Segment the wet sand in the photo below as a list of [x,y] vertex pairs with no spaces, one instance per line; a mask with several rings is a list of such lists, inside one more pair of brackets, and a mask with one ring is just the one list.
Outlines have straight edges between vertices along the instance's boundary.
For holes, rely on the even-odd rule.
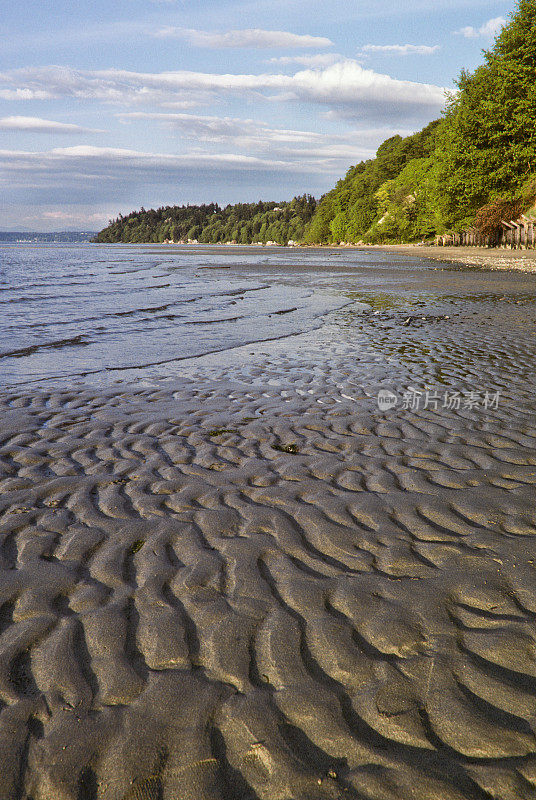
[[[273,346],[251,363],[248,346],[224,366],[212,355],[161,388],[121,384],[107,389],[78,388],[0,393],[0,767],[2,798],[33,800],[407,800],[519,800],[536,797],[536,425],[534,392],[536,315],[528,278],[491,287],[483,277],[449,268],[425,279],[456,295],[448,310],[416,305],[413,315],[378,296],[364,316],[341,310],[337,328]],[[462,406],[378,410],[376,389],[389,385],[396,391],[428,385],[468,395],[473,389],[502,392],[497,408]]]

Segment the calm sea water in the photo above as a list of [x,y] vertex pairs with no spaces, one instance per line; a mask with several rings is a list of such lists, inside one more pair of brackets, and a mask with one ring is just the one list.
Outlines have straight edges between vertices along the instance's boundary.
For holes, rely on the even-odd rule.
[[212,369],[226,374],[233,364],[245,365],[246,373],[260,369],[263,357],[278,352],[283,376],[291,361],[310,374],[316,366],[326,372],[342,354],[350,366],[345,371],[370,384],[373,377],[400,383],[406,380],[485,386],[520,381],[524,392],[534,390],[535,276],[528,273],[468,269],[403,253],[368,250],[260,248],[201,246],[188,247],[113,245],[18,245],[0,245],[0,387],[30,390],[46,383],[60,387],[86,383],[106,385],[119,381],[173,380]]
[[230,249],[199,247],[170,248],[164,247],[20,244],[0,246],[0,385],[8,386],[38,383],[45,378],[60,380],[116,373],[138,367],[141,373],[152,366],[177,362],[200,355],[300,333],[319,326],[325,314],[350,302],[340,294],[289,276],[287,266],[302,262],[304,254],[281,249]]

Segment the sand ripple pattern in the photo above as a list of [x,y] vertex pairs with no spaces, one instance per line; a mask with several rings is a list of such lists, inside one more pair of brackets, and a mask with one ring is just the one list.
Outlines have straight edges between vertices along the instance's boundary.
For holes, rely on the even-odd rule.
[[227,386],[224,381],[210,389],[187,383],[174,393],[152,389],[66,392],[0,396],[0,780],[2,800],[402,800],[475,800],[536,798],[536,432],[534,409],[499,408],[490,415],[442,410],[381,415],[370,401],[342,403],[327,387],[323,394],[294,393],[285,400],[271,387]]

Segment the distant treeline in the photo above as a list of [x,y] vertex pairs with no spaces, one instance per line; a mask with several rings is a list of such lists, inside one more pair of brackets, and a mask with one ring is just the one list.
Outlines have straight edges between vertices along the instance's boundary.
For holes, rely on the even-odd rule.
[[287,203],[239,204],[222,209],[216,205],[146,210],[118,218],[99,234],[96,241],[156,242],[168,239],[247,243],[272,240],[285,245],[291,239],[315,244],[347,242],[385,243],[414,241],[473,226],[483,234],[492,235],[503,219],[517,219],[521,213],[535,213],[536,181],[536,0],[519,0],[508,24],[501,30],[492,49],[484,52],[484,64],[471,74],[464,71],[458,80],[458,91],[448,99],[443,116],[410,137],[393,136],[381,145],[375,158],[351,167],[344,178],[318,202],[306,194]]
[[95,238],[95,231],[39,232],[0,231],[0,242],[19,242],[42,243],[65,243],[88,242]]
[[289,240],[300,241],[304,238],[306,228],[316,210],[316,201],[312,196],[304,195],[287,202],[264,202],[229,205],[223,208],[216,204],[196,206],[173,206],[150,210],[141,209],[126,216],[120,216],[96,236],[95,242],[178,242],[197,241],[203,243],[215,243],[234,242],[238,244],[265,243],[270,241],[286,245]]

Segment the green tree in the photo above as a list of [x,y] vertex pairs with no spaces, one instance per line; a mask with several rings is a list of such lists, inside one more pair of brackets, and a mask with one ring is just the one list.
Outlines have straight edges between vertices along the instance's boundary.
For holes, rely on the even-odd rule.
[[478,208],[489,201],[503,196],[512,198],[536,168],[536,0],[520,0],[508,23],[499,34],[492,49],[484,53],[485,63],[473,73],[462,72],[458,82],[459,93],[450,100],[437,149],[438,178],[444,194],[443,213],[446,218],[461,227],[471,221]]
[[307,241],[321,243],[345,240],[356,242],[364,238],[373,225],[378,222],[382,214],[377,195],[378,190],[387,181],[396,178],[412,160],[429,157],[434,151],[436,131],[441,121],[434,121],[417,133],[408,137],[394,136],[385,141],[377,150],[376,158],[351,167],[344,178],[337,183],[336,187],[321,199],[312,220],[305,233]]

